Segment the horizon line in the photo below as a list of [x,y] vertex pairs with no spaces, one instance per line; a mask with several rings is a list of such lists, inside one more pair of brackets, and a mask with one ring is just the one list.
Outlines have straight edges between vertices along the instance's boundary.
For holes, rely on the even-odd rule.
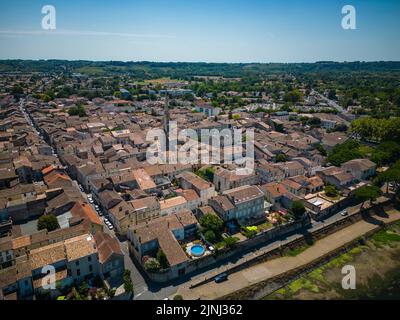
[[353,60],[349,61],[345,60],[344,61],[334,60],[319,60],[315,61],[281,62],[277,61],[261,62],[260,61],[246,62],[240,61],[234,62],[198,61],[165,61],[143,60],[114,60],[92,59],[94,60],[86,59],[73,59],[51,58],[0,58],[0,62],[7,61],[30,61],[34,62],[45,61],[55,61],[78,62],[106,62],[139,63],[173,63],[177,64],[182,63],[205,64],[302,64],[335,63],[345,64],[346,63],[400,63],[400,60]]

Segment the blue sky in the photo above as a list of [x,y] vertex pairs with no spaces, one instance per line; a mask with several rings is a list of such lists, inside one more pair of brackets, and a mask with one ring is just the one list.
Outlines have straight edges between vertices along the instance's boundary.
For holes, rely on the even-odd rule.
[[[68,59],[142,61],[268,62],[311,62],[323,60],[352,61],[400,60],[400,1],[396,0],[285,0],[148,0],[79,0],[60,1],[56,0],[15,0],[11,2],[0,1],[0,59]],[[357,13],[357,30],[345,30],[341,28],[342,8],[346,4],[354,5]],[[56,9],[57,29],[53,31],[41,30],[42,10],[43,5],[53,5]]]

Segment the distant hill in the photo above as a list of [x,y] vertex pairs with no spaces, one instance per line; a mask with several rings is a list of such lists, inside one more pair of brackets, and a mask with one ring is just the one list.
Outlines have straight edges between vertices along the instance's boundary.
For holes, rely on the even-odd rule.
[[75,61],[57,60],[0,60],[0,72],[42,72],[46,73],[53,72],[78,73],[93,75],[128,74],[140,78],[147,79],[163,77],[169,77],[178,78],[194,76],[213,76],[236,77],[256,75],[266,75],[284,73],[292,74],[323,73],[350,73],[369,72],[400,73],[400,62],[339,62],[323,61],[315,63],[200,63],[191,63],[183,62],[177,63],[167,62],[163,63],[151,62],[131,62],[109,61],[99,62],[79,60]]

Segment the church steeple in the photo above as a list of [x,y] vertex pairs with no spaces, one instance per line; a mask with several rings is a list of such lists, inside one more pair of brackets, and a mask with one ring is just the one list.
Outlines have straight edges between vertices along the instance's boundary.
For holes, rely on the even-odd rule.
[[163,127],[166,138],[166,151],[169,151],[169,134],[170,128],[169,124],[170,122],[169,103],[169,98],[167,93],[166,92],[166,96],[164,108],[164,116],[163,121],[164,119]]

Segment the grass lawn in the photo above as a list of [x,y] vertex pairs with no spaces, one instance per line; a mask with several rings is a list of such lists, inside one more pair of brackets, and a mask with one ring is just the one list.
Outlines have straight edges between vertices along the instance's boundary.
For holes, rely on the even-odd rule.
[[218,249],[223,249],[225,247],[225,243],[222,241],[215,243],[215,248]]
[[321,267],[314,270],[308,274],[308,278],[309,278],[314,281],[321,282],[319,283],[327,284],[326,277],[325,279],[324,273],[324,269]]
[[[326,279],[325,274],[326,270],[336,268],[340,268],[344,265],[353,260],[355,255],[360,254],[368,246],[359,246],[352,249],[336,258],[333,259],[324,265],[320,267],[315,269],[306,275],[298,279],[293,281],[288,285],[265,297],[263,299],[267,300],[284,299],[292,299],[299,291],[303,290],[307,290],[316,293],[323,291],[330,287],[331,285]],[[298,254],[303,251],[310,246],[304,246],[291,250],[293,255]]]
[[[278,290],[263,298],[267,300],[284,299],[291,299],[304,297],[300,291],[305,290],[316,293],[328,293],[333,290],[342,294],[337,287],[337,283],[327,279],[328,270],[339,270],[345,265],[351,263],[356,263],[355,257],[365,251],[372,250],[386,246],[394,247],[400,243],[400,223],[395,223],[394,225],[386,230],[382,229],[370,237],[370,245],[359,245],[353,248],[312,271],[296,280],[290,283],[285,287]],[[300,253],[306,249],[306,245],[289,251],[286,255],[294,256]],[[307,298],[311,296],[304,293]]]
[[372,238],[373,243],[378,246],[381,245],[390,245],[391,242],[400,242],[400,235],[397,233],[391,230],[380,230],[380,231],[373,235]]
[[273,227],[272,223],[271,223],[268,221],[265,222],[261,224],[257,225],[257,228],[262,231],[268,230],[272,228]]
[[296,280],[289,285],[288,288],[290,290],[291,294],[294,294],[298,292],[299,290],[304,289],[314,292],[319,292],[319,290],[318,286],[314,284],[309,280],[306,278],[301,278],[297,280]]

